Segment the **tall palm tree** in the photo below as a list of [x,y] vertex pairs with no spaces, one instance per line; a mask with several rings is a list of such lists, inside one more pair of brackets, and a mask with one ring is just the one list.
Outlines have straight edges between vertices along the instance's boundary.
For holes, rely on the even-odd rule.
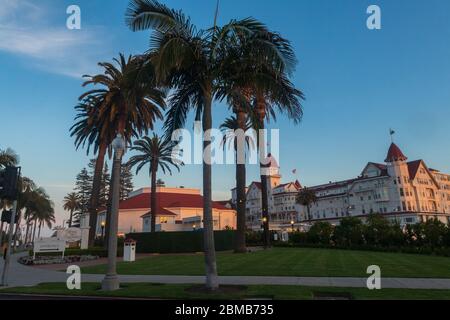
[[37,225],[40,224],[40,229],[44,223],[50,228],[55,221],[53,203],[50,198],[46,192],[43,188],[38,188],[32,191],[29,196],[29,201],[27,205],[27,209],[29,216],[30,223],[32,220],[34,225],[33,227],[32,238],[33,243],[35,238]]
[[76,211],[80,209],[79,197],[77,193],[73,192],[68,194],[64,197],[63,204],[63,209],[70,212],[70,216],[68,226],[69,224],[69,228],[72,227],[73,216]]
[[136,171],[137,175],[144,166],[149,165],[149,174],[151,178],[151,232],[156,232],[157,201],[157,175],[159,168],[165,174],[167,173],[172,174],[172,167],[176,168],[179,172],[179,164],[174,161],[172,155],[172,151],[175,147],[175,143],[167,139],[163,139],[154,133],[153,138],[145,137],[141,140],[135,141],[131,150],[138,152],[140,154],[131,157],[128,163],[131,167],[137,166]]
[[[301,102],[304,98],[303,93],[292,84],[288,77],[289,73],[285,68],[275,68],[265,65],[261,73],[265,79],[263,85],[257,87],[255,93],[255,111],[259,124],[260,130],[264,130],[266,121],[271,118],[276,119],[277,113],[285,113],[296,124],[301,121],[303,113]],[[270,246],[269,219],[269,189],[266,169],[267,165],[266,144],[264,134],[259,135],[260,158],[262,205],[262,209],[264,232],[264,241],[266,246]],[[291,51],[293,56],[293,51],[288,41],[285,41],[286,51]],[[267,37],[279,37],[278,35],[270,34]]]
[[205,262],[206,268],[206,288],[213,290],[218,289],[218,283],[214,237],[212,210],[211,167],[211,151],[209,147],[211,143],[212,113],[212,106],[222,73],[226,67],[223,63],[226,52],[226,40],[229,34],[246,33],[250,34],[265,29],[264,25],[254,19],[249,18],[238,21],[234,20],[222,27],[217,26],[217,13],[214,22],[214,26],[207,30],[198,30],[182,12],[171,9],[155,0],[131,0],[126,15],[126,21],[129,27],[134,31],[153,29],[150,45],[151,59],[154,63],[158,79],[167,86],[173,88],[174,92],[170,100],[170,108],[168,112],[165,127],[170,136],[173,131],[184,126],[188,112],[194,108],[196,115],[196,120],[202,120],[204,136],[203,141],[203,194],[204,202],[203,206]]
[[224,144],[233,143],[236,160],[236,190],[237,228],[235,243],[235,253],[247,253],[245,233],[246,233],[246,172],[245,163],[239,157],[238,152],[245,152],[245,150],[239,150],[239,148],[244,149],[246,144],[248,148],[253,146],[253,142],[250,137],[245,137],[245,145],[240,146],[238,145],[244,141],[238,142],[238,139],[242,139],[236,133],[237,130],[241,129],[243,133],[247,133],[250,129],[254,128],[252,121],[245,115],[245,122],[244,127],[238,120],[238,116],[232,116],[226,119],[220,127],[223,132],[224,130]]
[[[294,53],[291,49],[288,41],[280,36],[265,29],[252,34],[244,33],[230,34],[226,35],[228,38],[225,60],[223,64],[227,66],[222,72],[222,83],[217,94],[220,98],[226,98],[231,108],[236,115],[237,129],[245,131],[247,116],[251,119],[252,127],[256,130],[260,129],[260,120],[256,115],[252,103],[258,90],[266,90],[273,86],[273,79],[267,74],[267,70],[280,73],[294,68],[296,62]],[[236,183],[238,228],[236,246],[236,252],[246,252],[245,239],[246,177],[245,155],[240,152],[237,167]]]
[[[86,123],[94,123],[94,128],[89,127],[88,132],[94,131],[96,137],[90,139],[95,141],[100,147],[94,173],[92,193],[89,207],[90,219],[90,245],[94,242],[97,219],[97,212],[99,200],[102,173],[104,164],[104,156],[106,149],[117,134],[121,134],[129,144],[132,137],[136,137],[147,133],[149,129],[153,129],[155,121],[163,118],[161,110],[165,108],[165,91],[157,87],[151,65],[140,57],[125,56],[121,53],[119,58],[114,60],[115,64],[106,62],[98,64],[105,72],[92,76],[86,75],[87,80],[82,86],[92,85],[97,86],[80,96],[81,101],[93,101],[95,105],[94,112],[89,112]],[[83,125],[86,117],[83,117]]]
[[296,197],[296,202],[301,205],[305,206],[307,209],[307,221],[311,221],[312,218],[310,212],[311,205],[317,202],[317,197],[315,192],[311,189],[304,187],[304,188],[300,190]]

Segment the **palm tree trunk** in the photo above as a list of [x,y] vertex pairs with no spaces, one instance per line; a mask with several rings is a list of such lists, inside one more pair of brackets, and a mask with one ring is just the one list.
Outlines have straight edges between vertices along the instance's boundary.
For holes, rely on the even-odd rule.
[[89,206],[89,247],[93,247],[97,232],[97,213],[100,193],[104,162],[107,146],[105,143],[102,143],[99,149],[95,167],[94,172],[92,190]]
[[[268,194],[268,184],[267,175],[264,171],[265,167],[262,161],[266,156],[266,143],[264,134],[259,134],[260,142],[260,164],[261,178],[262,210],[263,224],[264,236],[263,234],[265,248],[270,247],[270,227],[269,229],[270,221],[269,211]],[[256,111],[258,115],[259,121],[260,130],[265,130],[265,125],[266,107],[264,98],[262,95],[258,95],[257,100],[257,109]]]
[[43,221],[40,221],[39,226],[38,234],[38,238],[40,238],[42,225],[43,225]]
[[37,219],[34,219],[33,226],[32,242],[34,244],[35,237],[36,233]]
[[29,219],[27,219],[26,222],[26,231],[25,235],[24,244],[27,244],[28,240],[29,229],[30,225]]
[[3,231],[4,223],[5,222],[1,221],[0,228],[0,247],[3,243]]
[[[245,235],[246,229],[246,175],[245,154],[245,136],[243,136],[244,141],[237,142],[236,155],[237,162],[236,163],[236,175],[237,215],[237,227],[235,247],[235,253],[247,253],[246,244],[246,239]],[[245,132],[246,126],[246,114],[241,110],[237,110],[236,115],[238,126],[239,129]],[[242,144],[244,148],[238,146]]]
[[152,165],[151,180],[151,231],[152,233],[156,232],[156,224],[157,204],[157,193],[156,195],[157,190],[156,186],[157,168],[157,163],[153,163]]
[[70,210],[69,226],[70,229],[72,226],[73,214],[74,210]]
[[217,290],[219,286],[218,280],[214,236],[214,230],[212,210],[212,180],[211,151],[209,147],[211,143],[212,115],[212,99],[211,86],[205,90],[204,95],[203,126],[204,135],[203,150],[203,199],[204,200],[203,225],[205,258],[206,274],[206,287],[210,290]]

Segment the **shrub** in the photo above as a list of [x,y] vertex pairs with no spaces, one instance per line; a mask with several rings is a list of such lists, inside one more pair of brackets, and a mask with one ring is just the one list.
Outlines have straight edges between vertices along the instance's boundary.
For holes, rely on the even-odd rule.
[[[196,231],[194,232],[167,232],[145,233],[140,233],[128,234],[126,238],[131,238],[137,242],[136,249],[137,253],[159,253],[163,254],[170,253],[188,253],[203,252],[203,231]],[[214,234],[216,251],[223,251],[232,250],[234,247],[234,239],[235,231],[216,231]]]
[[333,226],[330,223],[326,222],[318,222],[311,227],[307,235],[307,241],[311,243],[316,243],[328,245],[330,244],[332,235],[334,230]]
[[363,224],[361,220],[355,217],[346,217],[341,220],[339,225],[335,227],[334,234],[334,240],[337,245],[344,246],[360,245],[364,243],[363,228]]

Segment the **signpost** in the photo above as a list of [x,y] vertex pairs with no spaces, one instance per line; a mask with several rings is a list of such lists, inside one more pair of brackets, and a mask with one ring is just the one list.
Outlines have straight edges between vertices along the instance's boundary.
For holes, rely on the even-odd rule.
[[82,237],[82,233],[80,228],[67,228],[69,229],[65,229],[62,233],[62,239],[69,243],[72,243],[80,241]]
[[36,253],[48,253],[61,252],[62,254],[62,258],[64,258],[64,254],[66,245],[66,240],[62,240],[57,238],[45,238],[35,241],[33,249],[33,261],[35,258]]

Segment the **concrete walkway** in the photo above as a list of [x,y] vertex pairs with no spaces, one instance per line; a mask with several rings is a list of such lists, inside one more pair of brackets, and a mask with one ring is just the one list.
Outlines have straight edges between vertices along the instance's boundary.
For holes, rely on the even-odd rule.
[[[227,277],[219,277],[220,284],[225,285],[276,285],[299,286],[330,287],[366,287],[366,278],[360,278],[320,277],[258,277],[236,276],[229,276]],[[62,272],[27,266],[21,264],[17,262],[18,258],[27,253],[17,254],[12,256],[8,281],[9,287],[26,286],[34,286],[40,283],[49,283],[66,282],[68,275]],[[382,288],[424,289],[446,289],[450,290],[450,279],[429,279],[407,278],[384,278],[382,281]],[[121,275],[119,280],[123,283],[153,283],[176,284],[200,284],[205,282],[204,276],[162,276],[140,275]],[[101,282],[104,276],[100,275],[82,274],[82,282]],[[3,270],[4,261],[0,257],[0,271]]]

